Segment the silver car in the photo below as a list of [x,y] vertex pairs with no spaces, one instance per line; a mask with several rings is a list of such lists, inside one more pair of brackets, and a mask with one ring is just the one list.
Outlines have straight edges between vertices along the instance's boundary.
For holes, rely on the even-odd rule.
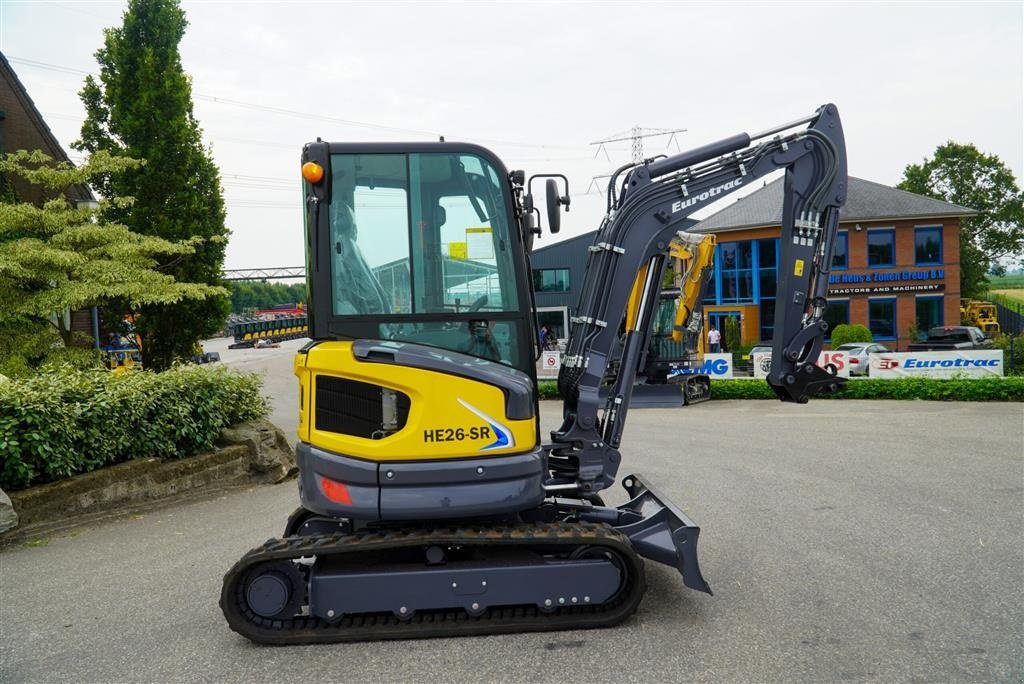
[[868,343],[861,342],[857,343],[850,343],[839,346],[836,351],[845,351],[849,360],[850,375],[869,375],[869,354],[874,353],[880,353],[891,351],[883,345],[875,343]]

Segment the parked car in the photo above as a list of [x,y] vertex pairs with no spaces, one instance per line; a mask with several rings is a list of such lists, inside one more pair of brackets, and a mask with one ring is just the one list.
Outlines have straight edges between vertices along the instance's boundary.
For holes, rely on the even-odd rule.
[[907,350],[916,352],[931,351],[956,351],[986,349],[991,348],[993,343],[991,339],[977,327],[969,326],[938,326],[930,329],[924,341],[910,344]]
[[887,352],[891,351],[883,345],[875,343],[858,342],[844,344],[835,349],[838,351],[842,351],[846,353],[848,360],[851,375],[869,375],[869,354]]

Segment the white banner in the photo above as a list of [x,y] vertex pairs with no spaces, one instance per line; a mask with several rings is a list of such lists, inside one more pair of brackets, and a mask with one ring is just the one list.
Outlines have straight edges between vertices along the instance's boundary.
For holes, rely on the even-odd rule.
[[716,379],[727,379],[733,377],[732,357],[732,353],[708,353],[703,355],[703,362],[698,365],[687,368],[672,369],[667,376],[695,374],[705,374]]
[[991,377],[1004,375],[1003,350],[966,350],[962,351],[921,352],[887,352],[870,354],[869,375],[873,378],[895,378],[912,376],[938,378],[967,377]]
[[[837,376],[846,378],[850,377],[850,371],[847,353],[842,351],[822,351],[819,356],[817,366],[830,371],[829,366],[834,367]],[[755,378],[766,378],[771,368],[771,352],[760,352],[752,355],[752,360]]]

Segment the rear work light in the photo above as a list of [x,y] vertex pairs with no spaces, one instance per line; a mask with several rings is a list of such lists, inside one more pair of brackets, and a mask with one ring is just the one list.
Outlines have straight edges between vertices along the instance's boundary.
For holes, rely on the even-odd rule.
[[325,496],[330,500],[336,503],[347,505],[352,505],[352,500],[349,492],[347,486],[343,483],[332,480],[326,477],[321,476],[321,488]]

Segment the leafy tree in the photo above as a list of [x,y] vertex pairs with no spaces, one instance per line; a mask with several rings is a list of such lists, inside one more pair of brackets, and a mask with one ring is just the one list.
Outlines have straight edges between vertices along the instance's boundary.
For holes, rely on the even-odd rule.
[[242,313],[248,309],[268,308],[285,304],[307,302],[306,284],[291,284],[260,282],[235,282],[230,284],[232,310],[236,313]]
[[72,185],[82,184],[96,173],[115,173],[142,166],[138,161],[97,151],[87,163],[77,168],[66,162],[56,162],[42,152],[21,151],[0,158],[0,173],[20,176],[30,183],[41,186],[55,196],[40,207],[27,203],[0,203],[0,370],[15,375],[42,361],[54,350],[73,346],[72,332],[65,324],[63,312],[118,301],[134,307],[171,304],[224,296],[223,288],[202,284],[178,282],[173,276],[154,269],[162,259],[192,255],[201,238],[174,242],[130,231],[126,226],[101,219],[112,208],[122,209],[131,206],[131,198],[123,197],[102,202],[99,208],[76,208],[59,192]]
[[832,348],[836,349],[844,344],[855,342],[873,342],[873,336],[870,330],[865,326],[858,324],[839,324],[832,331],[830,343]]
[[897,187],[904,190],[955,203],[982,212],[977,216],[963,218],[961,225],[960,258],[961,274],[961,295],[965,297],[979,297],[986,291],[986,274],[998,259],[1009,256],[1020,258],[1024,251],[1024,196],[1012,173],[997,156],[982,153],[972,144],[961,144],[950,141],[936,149],[934,156],[920,164],[911,164],[906,167],[903,179]]
[[[102,195],[112,200],[129,196],[136,198],[134,204],[110,203],[105,215],[135,232],[176,241],[197,238],[188,254],[163,255],[158,263],[160,270],[182,281],[221,285],[224,251],[228,235],[220,178],[209,151],[202,146],[200,129],[193,114],[190,79],[183,71],[178,47],[188,23],[177,0],[130,0],[121,27],[106,29],[104,44],[95,55],[100,65],[99,81],[89,75],[80,94],[88,114],[75,149],[143,159],[148,164],[101,174],[92,180]],[[190,355],[198,340],[220,331],[231,307],[227,294],[143,305],[135,324],[144,342],[144,363],[149,367],[164,369],[176,358]]]

